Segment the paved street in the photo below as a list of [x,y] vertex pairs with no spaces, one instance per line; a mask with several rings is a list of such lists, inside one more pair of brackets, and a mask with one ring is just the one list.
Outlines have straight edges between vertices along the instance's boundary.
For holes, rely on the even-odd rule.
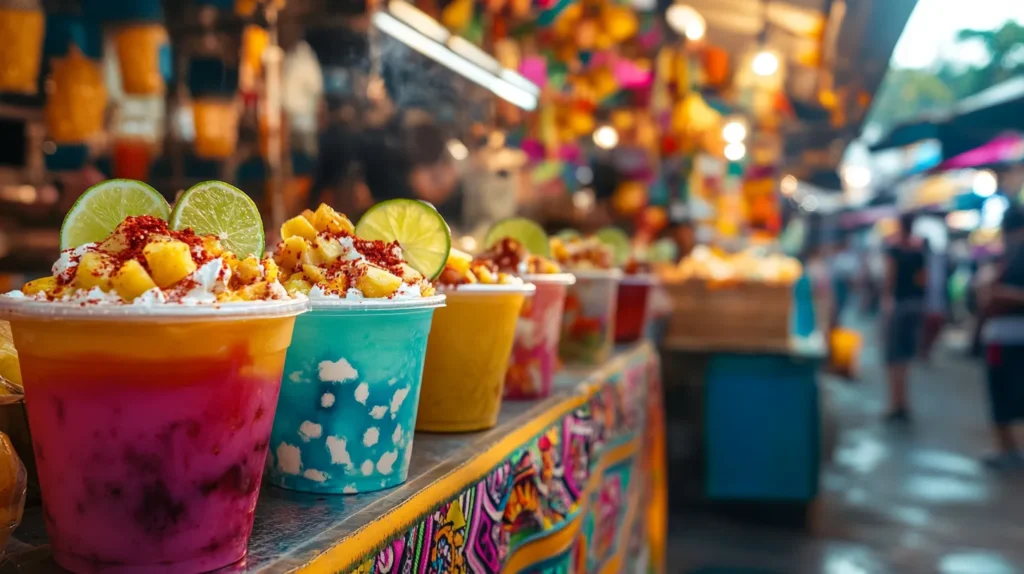
[[822,389],[837,426],[836,449],[823,471],[820,496],[808,531],[750,525],[714,515],[692,513],[673,522],[669,557],[670,573],[729,574],[809,573],[852,574],[883,572],[999,574],[1024,571],[1024,473],[996,474],[986,469],[978,459],[989,447],[983,367],[955,350],[965,342],[961,332],[948,333],[930,365],[917,366],[912,374],[914,424],[903,430],[886,427],[880,419],[885,407],[885,390],[878,350],[870,346],[864,353],[862,382],[850,384],[826,377]]

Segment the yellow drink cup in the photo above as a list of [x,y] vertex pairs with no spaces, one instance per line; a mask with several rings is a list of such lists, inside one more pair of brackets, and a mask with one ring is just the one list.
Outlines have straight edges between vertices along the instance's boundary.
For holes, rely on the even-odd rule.
[[9,319],[21,361],[26,404],[44,504],[46,525],[56,563],[72,571],[179,573],[212,571],[239,560],[246,552],[280,387],[285,355],[292,336],[295,316],[308,308],[307,300],[198,306],[81,306],[71,303],[12,301],[0,297],[0,319]]
[[525,299],[535,291],[535,285],[462,285],[447,294],[446,307],[437,309],[429,336],[416,430],[442,432],[469,432],[493,427],[497,422],[518,317]]

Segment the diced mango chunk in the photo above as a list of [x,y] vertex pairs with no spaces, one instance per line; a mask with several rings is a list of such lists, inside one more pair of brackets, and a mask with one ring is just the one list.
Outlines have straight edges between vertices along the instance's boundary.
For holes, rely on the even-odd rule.
[[264,271],[266,279],[269,282],[278,281],[280,274],[279,267],[272,258],[266,257],[263,261]]
[[447,265],[461,274],[462,274],[469,270],[471,264],[473,259],[472,255],[456,249],[452,248],[449,253],[447,261]]
[[315,244],[315,248],[318,254],[325,264],[333,263],[336,260],[344,253],[345,249],[336,239],[319,238]]
[[326,277],[322,268],[312,265],[305,264],[302,267],[304,275],[313,283],[319,283],[325,281]]
[[308,248],[309,244],[302,237],[296,236],[286,238],[283,242],[276,258],[278,264],[283,268],[289,271],[294,270],[299,263],[299,260]]
[[420,281],[423,279],[423,275],[421,274],[406,263],[402,263],[401,266],[402,274],[402,278],[404,282],[411,283],[415,283]]
[[370,265],[368,265],[363,273],[356,280],[356,287],[362,292],[365,297],[372,298],[383,298],[388,297],[396,292],[402,284],[401,278],[381,268]]
[[132,301],[147,291],[157,286],[153,279],[143,266],[137,261],[133,259],[125,262],[122,266],[111,278],[111,283],[114,290],[126,301]]
[[244,301],[253,301],[265,299],[269,292],[269,286],[267,282],[263,281],[259,281],[244,287],[236,292],[240,299]]
[[316,239],[317,234],[317,230],[309,220],[300,215],[286,221],[281,228],[281,236],[285,239],[293,237],[300,237],[308,241],[312,241]]
[[472,270],[481,284],[493,284],[497,282],[497,277],[491,270],[486,267],[481,265],[477,265]]
[[26,295],[34,295],[41,292],[44,293],[51,293],[57,288],[57,281],[56,277],[49,276],[51,277],[45,277],[28,282],[20,290]]
[[322,203],[315,212],[313,222],[316,229],[321,232],[326,231],[333,233],[346,233],[350,234],[354,233],[354,227],[349,219],[345,216],[337,212],[332,208],[326,204]]
[[100,287],[103,291],[109,291],[110,287],[110,277],[112,270],[112,263],[108,257],[98,252],[90,251],[82,255],[79,262],[73,282],[74,286],[86,290],[96,287]]
[[255,256],[251,255],[240,261],[234,270],[234,273],[243,284],[250,284],[262,277],[263,273],[260,262]]
[[149,243],[143,250],[152,278],[159,287],[164,288],[174,285],[195,271],[197,267],[192,257],[189,245],[179,241]]
[[307,281],[306,281],[303,274],[297,273],[290,278],[282,285],[289,294],[301,293],[307,296],[313,286]]
[[302,216],[307,219],[310,223],[314,223],[315,221],[315,217],[314,212],[309,209],[304,209],[301,213]]
[[220,257],[224,252],[223,246],[217,238],[213,236],[203,236],[202,241],[204,250],[214,257]]

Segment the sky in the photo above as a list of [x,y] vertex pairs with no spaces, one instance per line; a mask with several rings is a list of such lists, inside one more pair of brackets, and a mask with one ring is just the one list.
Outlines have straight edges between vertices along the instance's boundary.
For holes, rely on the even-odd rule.
[[982,46],[968,44],[954,45],[955,34],[961,29],[994,29],[1011,19],[1024,23],[1024,0],[919,0],[895,48],[891,63],[894,67],[909,68],[928,68],[940,58],[959,60],[965,63],[984,63],[986,55]]

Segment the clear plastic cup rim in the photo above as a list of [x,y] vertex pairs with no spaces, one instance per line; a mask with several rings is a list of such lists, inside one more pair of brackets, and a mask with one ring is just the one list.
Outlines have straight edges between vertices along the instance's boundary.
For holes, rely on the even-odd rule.
[[310,310],[310,301],[305,297],[293,299],[245,302],[231,302],[187,305],[189,304],[169,303],[149,305],[111,304],[95,304],[76,302],[54,302],[15,298],[0,295],[0,319],[7,320],[14,318],[47,319],[67,319],[103,321],[115,321],[127,319],[134,321],[163,321],[222,320],[257,318],[278,318],[298,315]]
[[577,270],[568,270],[579,280],[598,280],[602,279],[620,281],[623,277],[623,271],[620,269],[579,269]]
[[659,283],[659,279],[656,275],[649,273],[643,273],[639,274],[625,274],[620,281],[620,284],[625,285],[637,285],[641,286],[646,285],[652,286]]
[[576,283],[576,276],[572,273],[555,273],[551,274],[525,274],[521,275],[522,279],[527,282],[539,285],[572,285]]
[[385,299],[381,298],[353,299],[331,298],[317,298],[311,300],[311,311],[327,310],[336,311],[354,311],[411,310],[434,309],[445,306],[446,294],[438,294],[428,297],[422,297],[403,299]]
[[460,285],[455,288],[449,288],[444,293],[450,297],[465,294],[481,294],[485,295],[518,294],[531,295],[536,291],[536,287],[533,283],[511,284],[481,284],[477,283]]

